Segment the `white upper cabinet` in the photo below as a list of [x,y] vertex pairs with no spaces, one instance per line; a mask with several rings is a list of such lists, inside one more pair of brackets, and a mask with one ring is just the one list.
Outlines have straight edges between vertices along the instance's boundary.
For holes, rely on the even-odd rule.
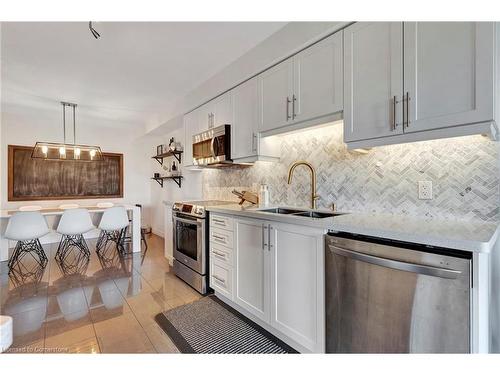
[[262,109],[261,114],[261,118],[259,130],[263,132],[285,126],[292,121],[292,106],[293,84],[293,61],[291,58],[262,73],[259,77],[260,81],[260,104]]
[[409,122],[405,121],[405,132],[415,132],[481,122],[493,121],[494,115],[494,24],[482,22],[410,22],[404,24],[404,90],[409,99],[406,115]]
[[299,123],[318,124],[325,116],[343,111],[343,69],[342,32],[338,32],[302,51],[260,75],[260,101],[262,109],[261,116],[260,131],[264,133],[278,129],[293,125],[296,130]]
[[212,106],[212,117],[213,115],[212,123],[212,127],[215,127],[227,124],[232,126],[233,120],[232,93],[232,92],[230,91],[216,98],[210,102]]
[[304,50],[293,57],[294,63],[294,92],[292,96],[292,121],[297,122],[306,121],[344,110],[343,109],[343,48],[342,31],[341,31]]
[[403,32],[403,25],[400,21],[395,23],[383,22],[360,22],[352,25],[344,30],[344,91],[344,142],[388,136],[402,133],[402,106],[397,104],[402,100],[403,80],[403,48],[402,44]]
[[495,118],[495,102],[497,98],[495,84],[495,55],[499,46],[495,42],[496,23],[487,22],[412,22],[406,23],[370,22],[359,22],[344,29],[344,139],[350,148],[365,147],[483,133],[496,137],[497,125],[493,126]]
[[257,155],[258,141],[259,107],[259,83],[258,79],[254,78],[236,87],[232,93],[234,120],[231,127],[232,144],[231,153],[232,159],[238,159]]
[[235,277],[236,275],[234,299],[235,297],[235,302],[260,319],[266,322],[269,322],[269,295],[270,291],[269,284],[269,257],[267,245],[268,239],[268,228],[264,221],[248,219],[237,219],[235,223],[235,244],[234,248],[236,258],[235,262],[236,268]]
[[195,110],[197,118],[199,131],[196,133],[199,133],[209,129],[214,126],[214,106],[212,100],[196,109]]
[[195,110],[184,115],[183,119],[184,125],[185,140],[184,151],[182,158],[183,166],[193,166],[193,160],[192,139],[194,135],[200,132],[199,125],[199,111]]

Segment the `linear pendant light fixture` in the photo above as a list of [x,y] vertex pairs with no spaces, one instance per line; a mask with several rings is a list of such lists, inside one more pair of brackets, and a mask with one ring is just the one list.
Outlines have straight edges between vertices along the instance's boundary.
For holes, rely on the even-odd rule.
[[[76,124],[75,111],[77,104],[65,102],[61,102],[63,109],[63,125],[64,143],[36,142],[31,155],[32,158],[38,158],[48,160],[77,161],[88,161],[86,162],[103,161],[103,156],[100,147],[96,146],[80,145],[76,144]],[[73,143],[66,143],[66,108],[71,106],[73,113]]]

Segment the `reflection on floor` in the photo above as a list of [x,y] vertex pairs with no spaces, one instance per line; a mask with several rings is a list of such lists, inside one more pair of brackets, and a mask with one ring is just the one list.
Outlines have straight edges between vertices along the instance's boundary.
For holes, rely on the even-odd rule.
[[172,342],[156,324],[153,318],[157,313],[198,299],[202,296],[174,276],[163,254],[163,239],[153,234],[148,240],[149,248],[143,261],[139,253],[119,258],[116,249],[109,249],[99,258],[95,252],[95,241],[88,241],[91,252],[90,258],[76,256],[74,252],[70,253],[64,262],[60,263],[54,260],[57,244],[43,245],[50,261],[43,270],[28,256],[8,275],[7,262],[0,262],[0,314],[12,316],[14,325],[14,343],[8,352],[15,353],[161,353],[178,352]]

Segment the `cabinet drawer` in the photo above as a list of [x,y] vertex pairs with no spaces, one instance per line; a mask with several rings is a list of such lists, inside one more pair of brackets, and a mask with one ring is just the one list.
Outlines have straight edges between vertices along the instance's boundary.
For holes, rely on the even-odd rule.
[[222,229],[216,228],[212,228],[210,232],[210,244],[216,244],[220,245],[225,246],[232,249],[233,245],[233,232]]
[[229,231],[233,231],[233,220],[231,217],[216,215],[210,215],[210,226],[213,227],[224,229]]
[[232,249],[227,248],[223,246],[219,246],[212,244],[210,248],[210,255],[211,259],[215,259],[219,261],[223,262],[229,266],[233,266],[232,259]]
[[223,262],[219,261],[215,259],[210,259],[210,286],[217,292],[221,293],[226,297],[232,300],[232,285],[233,273],[232,268]]

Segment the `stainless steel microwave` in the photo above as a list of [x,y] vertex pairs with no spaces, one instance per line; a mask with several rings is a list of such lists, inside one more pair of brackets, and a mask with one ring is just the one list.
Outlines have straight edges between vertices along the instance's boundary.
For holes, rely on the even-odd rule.
[[232,163],[230,149],[231,142],[230,133],[230,125],[222,125],[193,136],[193,144],[192,148],[193,152],[193,165],[215,167],[229,165]]

